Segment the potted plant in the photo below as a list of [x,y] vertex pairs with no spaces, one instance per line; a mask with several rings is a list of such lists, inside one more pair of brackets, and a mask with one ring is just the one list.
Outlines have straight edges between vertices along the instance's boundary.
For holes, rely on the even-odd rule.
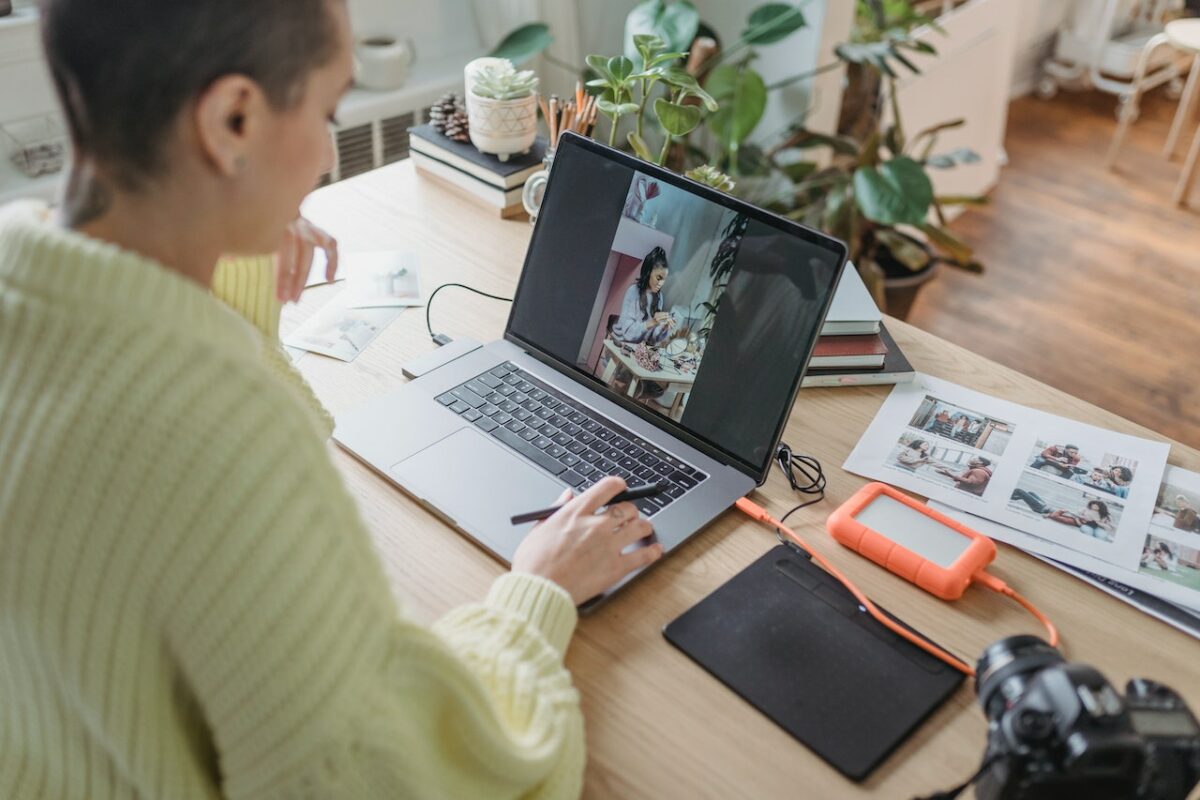
[[[757,46],[776,43],[808,24],[798,5],[769,2],[752,10],[739,37],[723,48],[715,31],[704,25],[689,0],[643,0],[627,16],[625,51],[620,57],[588,56],[589,91],[598,94],[609,123],[606,139],[612,144],[626,143],[640,157],[660,163],[846,240],[860,272],[881,306],[896,316],[905,316],[917,292],[945,264],[979,272],[970,248],[946,230],[944,210],[953,205],[985,202],[981,197],[935,197],[928,170],[951,167],[978,159],[971,151],[936,152],[938,133],[964,124],[957,119],[907,137],[895,98],[895,78],[902,70],[919,71],[909,53],[935,54],[935,48],[913,35],[916,28],[937,23],[916,11],[909,0],[860,0],[852,39],[837,48],[838,61],[768,84],[754,68]],[[776,142],[751,141],[773,92],[844,64],[849,74],[838,133],[811,132],[800,119]],[[545,26],[537,22],[511,35],[505,47],[521,42],[527,51],[540,52],[552,40]],[[807,151],[819,147],[831,148],[828,164],[810,159]],[[649,141],[661,129],[661,145]],[[655,119],[659,125],[646,127],[646,119]]]
[[506,161],[511,154],[528,152],[537,135],[537,76],[531,71],[517,71],[510,60],[499,58],[485,58],[470,62],[465,70],[466,100],[470,139],[481,152],[495,154],[502,161]]
[[915,12],[909,3],[860,0],[858,23],[851,41],[836,48],[837,56],[850,67],[846,106],[852,113],[844,114],[841,135],[823,135],[798,124],[769,154],[777,165],[781,154],[820,147],[831,149],[829,165],[819,169],[812,161],[794,160],[783,167],[795,180],[795,207],[788,215],[845,240],[858,270],[881,306],[896,317],[905,318],[920,288],[935,276],[942,264],[981,273],[971,248],[946,230],[946,207],[987,202],[984,197],[935,195],[928,170],[949,168],[979,160],[968,148],[942,153],[936,151],[939,133],[964,125],[964,119],[950,120],[907,137],[900,112],[895,83],[899,69],[918,71],[904,51],[934,54],[933,47],[913,37],[915,27],[935,22]]

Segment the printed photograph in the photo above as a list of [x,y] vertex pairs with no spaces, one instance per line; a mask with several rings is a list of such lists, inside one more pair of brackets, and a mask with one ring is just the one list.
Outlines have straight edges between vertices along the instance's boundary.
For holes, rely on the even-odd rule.
[[1127,498],[1137,467],[1137,460],[1106,453],[1096,462],[1077,445],[1069,442],[1053,442],[1039,439],[1026,462],[1026,466],[1033,470],[1122,498]]
[[1200,493],[1164,482],[1160,488],[1151,525],[1166,529],[1200,534]]
[[1008,505],[1009,509],[1023,516],[1044,521],[1038,532],[1036,525],[1030,532],[1069,546],[1072,534],[1079,534],[1105,542],[1114,541],[1124,507],[1111,496],[1073,483],[1064,483],[1037,472],[1025,470],[1011,495]]
[[680,421],[700,367],[749,219],[638,172],[633,174],[589,324],[576,364],[601,379],[609,388],[673,420]]
[[917,475],[926,480],[980,497],[985,492],[993,473],[993,462],[991,458],[930,436],[906,431],[900,438],[887,460],[887,466]]
[[344,290],[294,330],[282,341],[286,345],[350,362],[395,319],[402,309],[393,307],[347,308],[352,296]]
[[1150,534],[1146,540],[1139,564],[1139,572],[1161,579],[1166,580],[1196,591],[1200,591],[1200,548],[1188,546]]
[[991,418],[986,415],[966,409],[931,396],[926,396],[909,423],[911,427],[933,436],[946,439],[1002,457],[1015,429],[1014,424]]

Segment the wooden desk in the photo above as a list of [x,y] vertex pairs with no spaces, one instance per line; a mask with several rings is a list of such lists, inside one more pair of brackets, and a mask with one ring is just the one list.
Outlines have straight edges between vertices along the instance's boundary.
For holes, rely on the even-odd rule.
[[[773,532],[731,510],[581,623],[566,659],[582,694],[589,756],[585,796],[591,798],[911,797],[960,783],[976,769],[985,744],[985,723],[969,682],[861,787],[851,784],[664,641],[660,628],[776,544]],[[514,290],[531,230],[527,222],[499,220],[446,187],[416,178],[409,163],[403,162],[322,190],[308,200],[305,213],[338,236],[344,250],[394,248],[418,251],[427,288],[443,281],[462,281],[488,292],[509,295]],[[823,531],[824,517],[865,482],[839,468],[888,393],[889,386],[802,390],[783,440],[821,460],[829,477],[827,501],[793,516],[798,530],[882,605],[971,661],[996,638],[1019,632],[1040,633],[1040,627],[1019,606],[976,588],[954,604],[939,601],[835,544]],[[1016,550],[1003,546],[993,571],[1036,602],[1061,628],[1068,657],[1098,666],[1118,688],[1132,676],[1145,675],[1173,685],[1200,711],[1200,643]],[[335,450],[337,462],[372,532],[397,597],[419,617],[430,620],[456,605],[481,598],[503,567],[348,455]],[[1163,439],[1130,422],[899,322],[889,319],[888,327],[917,369],[1003,398],[1127,433]],[[432,350],[421,310],[407,311],[350,365],[308,353],[298,366],[334,415],[402,383],[401,363]],[[501,336],[509,305],[447,289],[433,308],[434,331],[486,340]],[[794,505],[795,498],[780,474],[774,471],[755,498],[778,515]],[[284,329],[289,329],[340,290],[329,286],[309,290],[300,305],[285,310]],[[1200,471],[1200,453],[1175,442],[1170,460],[1179,466]]]

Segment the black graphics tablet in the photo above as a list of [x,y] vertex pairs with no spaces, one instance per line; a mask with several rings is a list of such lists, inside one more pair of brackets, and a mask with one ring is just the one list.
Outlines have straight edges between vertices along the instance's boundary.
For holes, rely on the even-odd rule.
[[844,775],[857,782],[866,778],[889,754],[960,686],[965,676],[875,622],[840,583],[817,566],[796,547],[779,545],[664,628],[664,636],[686,655]]

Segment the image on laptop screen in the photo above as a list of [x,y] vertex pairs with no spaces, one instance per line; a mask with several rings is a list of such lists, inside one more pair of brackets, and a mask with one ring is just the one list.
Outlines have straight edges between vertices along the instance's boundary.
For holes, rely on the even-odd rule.
[[621,213],[588,324],[589,333],[575,364],[601,380],[609,389],[677,422],[681,422],[750,218],[641,173],[634,173]]
[[569,143],[559,149],[509,320],[508,335],[576,371],[598,390],[636,409],[660,426],[681,429],[758,471],[765,469],[800,375],[814,344],[845,259],[844,247],[834,240],[675,177],[660,176],[640,162],[594,145]]

